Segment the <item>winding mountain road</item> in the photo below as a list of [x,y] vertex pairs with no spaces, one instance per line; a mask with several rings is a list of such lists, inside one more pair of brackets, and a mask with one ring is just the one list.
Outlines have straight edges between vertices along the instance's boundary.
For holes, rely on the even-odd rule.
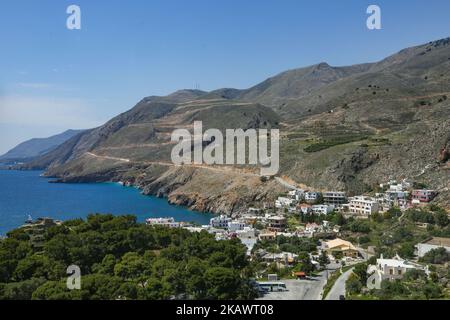
[[[224,173],[231,173],[229,172],[237,173],[248,176],[257,177],[261,177],[260,174],[250,172],[246,170],[238,169],[229,166],[223,167],[218,167],[206,165],[198,164],[192,164],[176,165],[170,162],[156,161],[134,161],[130,159],[126,158],[117,157],[102,155],[98,155],[92,152],[86,152],[85,155],[96,158],[102,160],[109,160],[127,163],[132,163],[150,165],[158,165],[171,167],[175,167],[186,166],[194,168],[199,168],[212,171]],[[298,187],[291,184],[287,182],[280,177],[275,177],[275,180],[282,186],[288,189],[297,189]]]
[[234,168],[229,166],[225,167],[216,167],[207,165],[199,164],[189,164],[177,165],[170,162],[156,161],[135,161],[130,159],[117,157],[109,156],[98,155],[91,152],[86,152],[85,155],[99,159],[107,160],[111,160],[121,162],[141,164],[150,165],[157,165],[173,167],[180,167],[185,166],[195,168],[199,168],[218,172],[222,172],[228,173],[233,172],[238,173],[249,176],[260,177],[260,174],[253,173],[239,169]]

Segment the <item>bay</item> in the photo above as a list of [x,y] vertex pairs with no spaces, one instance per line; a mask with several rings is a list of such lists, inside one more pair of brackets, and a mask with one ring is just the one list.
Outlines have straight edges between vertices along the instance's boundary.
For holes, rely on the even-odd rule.
[[49,183],[49,179],[40,176],[41,172],[37,171],[26,171],[0,170],[0,235],[5,235],[9,231],[23,225],[29,214],[35,219],[39,217],[48,217],[60,220],[66,220],[78,218],[84,218],[91,213],[110,213],[116,215],[131,214],[137,216],[139,222],[143,222],[146,218],[159,217],[173,217],[176,221],[193,222],[201,224],[208,224],[210,219],[213,215],[191,211],[182,207],[170,205],[166,199],[142,195],[138,189],[125,187],[115,183],[64,184]]

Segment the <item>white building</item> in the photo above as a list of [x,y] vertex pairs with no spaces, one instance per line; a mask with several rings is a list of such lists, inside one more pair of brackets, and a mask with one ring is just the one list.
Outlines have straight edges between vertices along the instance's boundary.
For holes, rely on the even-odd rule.
[[146,219],[146,224],[148,225],[157,226],[155,225],[173,228],[177,228],[180,227],[180,223],[175,221],[173,217],[169,217],[165,218],[152,218]]
[[389,191],[403,191],[404,189],[403,185],[400,183],[398,184],[393,184],[389,186]]
[[400,183],[399,183],[395,180],[390,180],[388,183],[384,184],[380,184],[380,187],[383,188],[388,187],[389,190],[394,191],[403,191],[408,189],[412,187],[412,183],[405,179]]
[[244,227],[244,228],[235,232],[236,236],[240,239],[246,239],[257,238],[255,229],[250,227]]
[[284,197],[278,197],[278,198],[275,202],[275,207],[278,208],[282,208],[291,206],[294,202],[295,200],[290,198]]
[[334,205],[313,205],[312,208],[312,212],[317,215],[326,215],[334,211]]
[[233,220],[231,218],[225,215],[221,215],[210,219],[210,226],[214,228],[228,228],[228,224]]
[[386,198],[393,201],[399,199],[407,199],[409,195],[409,192],[405,191],[393,190],[389,190],[385,192]]
[[265,261],[269,263],[272,262],[277,262],[283,264],[291,264],[295,262],[295,260],[298,256],[299,255],[289,252],[282,252],[280,253],[268,253],[266,254],[261,258]]
[[304,192],[304,190],[298,189],[294,189],[296,190],[292,190],[288,193],[291,198],[297,201],[299,201],[303,198]]
[[384,280],[394,280],[403,278],[404,274],[409,270],[417,269],[420,270],[425,270],[425,268],[417,264],[405,260],[398,256],[398,255],[391,259],[384,259],[381,254],[381,258],[377,259],[376,265],[370,265],[368,268],[368,274],[375,274],[378,278],[380,282]]
[[203,231],[207,231],[208,225],[205,229],[205,227],[198,227],[186,226],[182,228],[187,230],[192,233],[196,232],[194,233],[199,233]]
[[228,229],[230,232],[234,232],[239,230],[243,230],[246,226],[246,224],[244,222],[236,220],[235,220],[228,223]]
[[312,211],[312,206],[308,204],[301,204],[296,208],[300,209],[300,212],[306,215],[306,214],[310,214]]
[[419,258],[423,257],[425,254],[434,249],[442,248],[446,249],[447,252],[450,253],[450,238],[433,237],[433,238],[427,240],[416,245],[417,254]]
[[362,196],[357,196],[355,197],[349,198],[348,211],[349,209],[350,214],[363,217],[369,217],[370,215],[379,211],[379,205],[376,199],[370,197]]
[[322,231],[322,227],[319,225],[315,223],[308,223],[305,228],[305,232],[312,233]]
[[311,203],[315,202],[319,199],[320,195],[320,193],[316,192],[306,192],[304,195],[304,197],[305,201]]
[[385,192],[385,197],[386,201],[393,205],[397,206],[401,208],[406,208],[408,200],[409,194],[410,193],[406,191],[396,190],[389,190]]

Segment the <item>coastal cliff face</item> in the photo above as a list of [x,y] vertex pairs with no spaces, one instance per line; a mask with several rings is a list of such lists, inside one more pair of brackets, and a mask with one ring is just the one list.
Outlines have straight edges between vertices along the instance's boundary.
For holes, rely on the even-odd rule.
[[255,175],[235,173],[213,172],[207,169],[180,168],[182,167],[169,170],[153,182],[149,183],[143,183],[143,190],[144,194],[153,194],[162,197],[167,197],[170,203],[185,206],[197,211],[225,214],[230,214],[243,213],[251,205],[274,200],[279,193],[287,190],[273,179],[268,182],[262,182],[260,178]]
[[[245,212],[252,205],[258,206],[266,202],[272,203],[280,193],[286,192],[287,188],[272,178],[267,181],[256,174],[247,172],[236,172],[229,170],[187,167],[168,167],[155,164],[145,168],[129,167],[117,167],[106,169],[102,172],[88,173],[78,175],[58,173],[50,176],[61,177],[57,182],[88,182],[121,181],[127,185],[139,188],[143,194],[167,198],[170,204],[184,206],[196,211],[232,215]],[[70,173],[75,168],[69,168]]]
[[450,79],[450,39],[443,39],[420,46],[406,49],[377,63],[337,68],[324,63],[283,73],[247,90],[222,89],[211,92],[184,89],[166,97],[148,97],[139,102],[135,107],[111,120],[103,126],[79,134],[49,153],[27,164],[24,168],[47,168],[46,175],[55,177],[62,181],[127,181],[141,189],[143,193],[166,197],[171,203],[185,205],[196,210],[231,214],[240,212],[254,203],[272,200],[286,188],[275,179],[266,181],[258,176],[258,167],[242,167],[174,166],[169,157],[174,144],[169,140],[174,129],[192,129],[193,121],[203,121],[204,130],[211,128],[224,129],[277,128],[281,132],[280,173],[295,182],[320,190],[342,190],[352,194],[365,192],[390,179],[412,179],[440,192],[436,202],[450,207],[449,175]]

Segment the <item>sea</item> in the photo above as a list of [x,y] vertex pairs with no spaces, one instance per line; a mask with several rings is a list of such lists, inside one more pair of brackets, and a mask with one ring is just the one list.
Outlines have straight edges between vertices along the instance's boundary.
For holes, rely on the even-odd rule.
[[33,219],[41,217],[48,217],[59,220],[68,220],[78,218],[86,218],[89,213],[107,213],[118,215],[131,214],[137,216],[138,221],[143,222],[148,218],[161,217],[173,217],[176,221],[191,222],[202,224],[208,224],[210,219],[213,215],[206,213],[195,212],[182,207],[170,205],[166,199],[142,195],[139,190],[133,187],[125,187],[116,183],[49,183],[49,179],[41,176],[41,171],[28,171],[0,170],[0,235],[4,236],[9,231],[23,225],[30,214]]

